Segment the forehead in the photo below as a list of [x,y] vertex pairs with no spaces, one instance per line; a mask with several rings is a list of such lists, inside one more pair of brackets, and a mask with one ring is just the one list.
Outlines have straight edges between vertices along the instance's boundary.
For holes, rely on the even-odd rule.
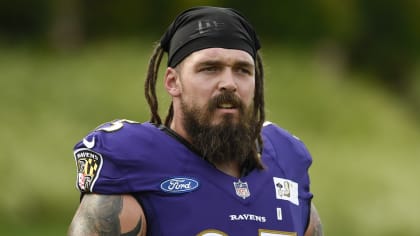
[[190,64],[190,63],[194,64],[209,61],[217,61],[229,64],[242,63],[246,63],[254,66],[254,61],[251,55],[245,51],[241,50],[234,49],[216,48],[208,48],[200,50],[194,52],[184,59],[184,63]]

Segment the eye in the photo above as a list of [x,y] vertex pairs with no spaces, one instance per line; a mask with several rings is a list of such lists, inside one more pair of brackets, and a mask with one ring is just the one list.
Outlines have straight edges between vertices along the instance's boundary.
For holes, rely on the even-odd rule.
[[217,72],[220,68],[217,66],[204,66],[198,69],[200,70],[198,71],[203,72],[210,72],[208,73],[213,72]]
[[238,69],[237,67],[237,72],[241,74],[250,75],[254,74],[253,73],[253,72],[250,68],[246,67],[239,67]]
[[206,67],[202,69],[205,71],[216,71],[217,70],[215,66],[210,66],[212,67]]

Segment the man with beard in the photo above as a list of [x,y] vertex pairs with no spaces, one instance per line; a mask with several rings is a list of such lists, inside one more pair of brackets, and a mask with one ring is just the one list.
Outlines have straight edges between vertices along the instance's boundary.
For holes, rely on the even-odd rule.
[[[158,44],[150,61],[145,87],[146,98],[150,106],[151,114],[150,122],[140,123],[128,120],[118,120],[102,125],[76,145],[74,153],[76,163],[86,163],[82,166],[77,166],[78,176],[87,176],[92,179],[88,184],[78,177],[77,186],[82,194],[81,202],[69,229],[68,235],[190,235],[213,236],[231,235],[252,236],[281,236],[288,235],[309,236],[322,235],[322,229],[317,211],[311,202],[312,194],[309,189],[308,169],[311,163],[311,156],[301,141],[276,125],[264,121],[263,68],[259,53],[260,43],[251,25],[240,13],[232,9],[212,7],[197,7],[182,12],[169,27]],[[164,123],[160,118],[155,88],[160,62],[165,52],[168,53],[168,65],[164,77],[165,89],[173,97]]]

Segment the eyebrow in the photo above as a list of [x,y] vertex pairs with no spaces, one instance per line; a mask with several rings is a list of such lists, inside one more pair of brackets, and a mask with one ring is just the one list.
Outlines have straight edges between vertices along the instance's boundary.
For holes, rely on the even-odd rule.
[[[226,64],[220,60],[214,59],[216,60],[211,59],[207,59],[207,60],[200,62],[197,63],[197,66],[222,66]],[[231,66],[234,67],[242,67],[253,68],[255,67],[254,64],[244,60],[235,60]]]

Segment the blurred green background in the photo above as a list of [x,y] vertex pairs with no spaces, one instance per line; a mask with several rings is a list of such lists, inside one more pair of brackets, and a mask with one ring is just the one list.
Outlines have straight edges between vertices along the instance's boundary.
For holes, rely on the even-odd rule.
[[[408,0],[390,1],[380,0],[258,1],[184,1],[82,0],[0,1],[0,104],[1,108],[0,137],[0,164],[2,193],[0,197],[0,235],[64,235],[78,204],[78,193],[75,187],[76,171],[72,153],[72,146],[98,124],[118,118],[146,121],[150,115],[143,96],[143,82],[148,61],[155,43],[178,11],[194,5],[214,5],[236,8],[248,16],[260,35],[266,72],[266,107],[268,120],[276,123],[298,136],[305,142],[313,156],[314,162],[310,171],[315,202],[323,221],[325,235],[353,236],[358,235],[384,236],[399,235],[420,236],[420,206],[419,202],[420,152],[420,2]],[[164,111],[170,98],[160,89],[161,106]]]

